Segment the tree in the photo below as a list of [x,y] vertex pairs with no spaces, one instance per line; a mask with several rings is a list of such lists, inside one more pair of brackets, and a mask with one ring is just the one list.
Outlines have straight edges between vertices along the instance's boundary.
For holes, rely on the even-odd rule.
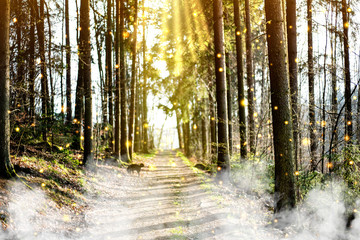
[[275,212],[294,207],[295,205],[295,191],[293,165],[293,147],[292,116],[290,108],[289,83],[287,76],[287,71],[284,33],[283,22],[284,22],[281,4],[281,0],[265,0],[265,7],[267,27],[266,32],[267,36],[270,77],[271,99],[272,114],[273,136],[275,163],[275,191],[277,200]]
[[142,88],[143,92],[142,97],[142,116],[143,136],[143,143],[142,150],[144,153],[148,153],[148,145],[149,147],[148,140],[148,130],[147,113],[148,109],[147,108],[147,93],[148,89],[147,82],[147,72],[146,55],[145,57],[146,51],[146,34],[145,9],[145,0],[143,0],[143,15],[142,19],[143,31],[143,84]]
[[228,107],[228,128],[229,134],[228,132],[229,140],[229,154],[232,155],[233,136],[232,133],[232,92],[231,94],[232,89],[231,85],[232,83],[232,79],[230,65],[230,55],[227,51],[225,55],[226,61],[226,70],[227,88],[227,99]]
[[66,110],[66,119],[69,124],[72,120],[72,114],[71,93],[71,56],[70,37],[69,16],[69,0],[65,0],[65,32],[66,44],[65,48],[66,52],[66,105],[67,103]]
[[343,36],[344,58],[344,63],[345,85],[345,99],[346,103],[345,112],[345,142],[346,140],[348,144],[349,143],[352,137],[352,111],[351,88],[351,84],[350,67],[349,44],[349,35],[348,37],[349,27],[348,12],[351,12],[350,8],[349,8],[346,0],[342,0],[342,10],[341,8],[343,23]]
[[106,29],[107,27],[106,38],[106,61],[105,59],[106,63],[105,83],[107,91],[108,97],[108,101],[109,125],[112,127],[108,130],[111,131],[109,139],[109,147],[113,152],[113,97],[113,91],[112,64],[112,37],[113,35],[111,30],[112,28],[112,0],[107,0],[107,22]]
[[312,27],[312,0],[307,0],[307,10],[308,32],[308,78],[309,84],[308,82],[309,88],[309,122],[310,142],[311,170],[315,171],[317,163],[317,159],[316,155],[317,147],[316,130],[315,121],[316,117],[315,116],[315,106],[314,83],[314,73],[313,50]]
[[245,97],[244,90],[243,67],[243,60],[242,56],[243,52],[242,47],[242,37],[241,30],[240,17],[239,0],[233,0],[234,8],[234,18],[236,29],[235,33],[236,45],[236,51],[237,69],[238,91],[239,116],[240,136],[240,152],[241,158],[245,158],[247,153],[246,148],[246,131],[245,108]]
[[[40,0],[40,9],[36,8],[37,10],[37,30],[39,47],[40,61],[40,66],[41,72],[40,76],[41,80],[41,89],[42,109],[42,116],[43,118],[47,118],[49,105],[48,84],[47,79],[46,62],[45,55],[45,49],[44,16],[44,12],[45,0]],[[44,127],[42,132],[44,141],[47,141],[47,131],[45,127]],[[34,5],[37,5],[36,1]]]
[[229,170],[229,160],[228,125],[227,98],[226,87],[226,77],[225,73],[226,69],[225,62],[224,34],[222,13],[223,15],[222,0],[214,0],[213,4],[214,8],[213,10],[214,26],[214,35],[215,57],[215,65],[216,87],[217,116],[218,134],[218,157],[217,161],[218,169],[219,173],[226,176]]
[[80,46],[79,46],[82,71],[82,75],[84,87],[85,104],[84,139],[84,154],[83,165],[93,160],[92,141],[92,98],[91,75],[91,54],[90,31],[90,4],[89,0],[81,0],[80,11],[80,30]]
[[246,31],[245,35],[246,49],[246,69],[247,75],[246,75],[248,91],[248,108],[249,130],[249,144],[251,153],[255,154],[256,149],[255,148],[255,122],[254,118],[255,106],[254,95],[255,97],[255,86],[253,76],[252,56],[251,33],[250,4],[249,0],[245,0],[245,13]]
[[30,109],[30,116],[33,122],[35,121],[35,32],[36,16],[36,12],[35,8],[38,7],[35,5],[37,1],[31,0],[30,3],[30,27],[29,40],[30,38],[29,45],[29,87]]
[[297,54],[297,41],[296,6],[296,0],[287,0],[286,5],[286,16],[287,28],[288,50],[289,76],[290,82],[291,107],[292,111],[293,130],[294,144],[294,153],[295,169],[298,170],[297,152],[298,146],[298,107],[297,103],[298,95],[297,69],[297,61],[298,63]]
[[120,104],[120,86],[121,82],[120,77],[120,34],[122,34],[120,30],[121,30],[120,23],[120,0],[116,0],[116,16],[115,14],[116,22],[116,26],[115,47],[115,58],[116,66],[115,64],[116,71],[115,82],[116,80],[115,101],[115,156],[120,159]]
[[130,91],[131,91],[130,104],[130,108],[129,129],[129,155],[132,160],[133,145],[134,133],[134,131],[135,106],[136,104],[135,101],[135,95],[139,93],[135,91],[137,87],[136,80],[136,70],[137,48],[137,32],[138,20],[137,22],[138,14],[138,0],[135,0],[134,13],[134,27],[133,38],[132,53],[132,57],[131,78],[131,87]]
[[124,0],[121,0],[120,13],[120,33],[119,31],[120,37],[120,80],[121,102],[121,143],[120,141],[121,149],[121,160],[125,162],[129,161],[128,151],[128,147],[127,124],[127,117],[128,113],[127,109],[127,93],[126,95],[127,89],[126,79],[125,70],[126,72],[125,65],[125,42],[124,44],[125,39],[124,34],[125,36],[125,25],[124,27],[125,15],[124,16],[125,7]]
[[9,63],[10,58],[9,43],[9,33],[10,11],[10,0],[1,0],[0,3],[0,103],[1,101],[0,108],[0,177],[11,177],[12,171],[12,166],[10,160],[10,132],[9,109],[10,88]]

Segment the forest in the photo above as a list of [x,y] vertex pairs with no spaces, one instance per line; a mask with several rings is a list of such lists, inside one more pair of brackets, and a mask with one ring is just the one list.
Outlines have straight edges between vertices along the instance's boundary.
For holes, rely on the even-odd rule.
[[360,218],[357,212],[360,207],[360,34],[360,3],[355,0],[61,0],[0,0],[0,220],[1,224],[0,239],[303,239],[360,239]]

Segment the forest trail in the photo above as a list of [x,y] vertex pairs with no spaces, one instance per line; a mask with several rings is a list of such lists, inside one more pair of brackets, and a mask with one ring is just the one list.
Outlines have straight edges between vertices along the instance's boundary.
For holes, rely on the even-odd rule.
[[252,239],[248,236],[254,237],[267,234],[258,229],[259,224],[265,226],[265,221],[255,221],[260,218],[245,214],[241,209],[246,208],[246,212],[264,216],[265,210],[259,207],[255,200],[240,198],[241,203],[233,201],[232,196],[209,190],[214,183],[209,179],[200,177],[177,156],[175,152],[165,150],[154,157],[152,165],[153,170],[149,170],[149,163],[145,163],[146,167],[139,178],[136,174],[130,176],[126,174],[120,177],[108,178],[106,182],[95,185],[96,192],[100,191],[100,197],[94,198],[89,210],[85,217],[87,228],[83,234],[87,235],[86,239],[200,239]]
[[128,174],[124,168],[118,168],[116,164],[110,165],[99,164],[96,168],[96,172],[88,171],[87,191],[83,197],[87,207],[83,212],[79,214],[56,208],[51,200],[47,199],[40,190],[33,191],[20,187],[10,191],[16,194],[12,196],[14,202],[10,204],[10,214],[14,216],[13,221],[16,231],[4,236],[0,236],[0,239],[55,239],[64,240],[73,239],[94,240],[117,239],[131,240],[136,239],[224,239],[228,240],[235,239],[249,240],[254,239],[280,239],[281,234],[268,227],[271,221],[272,213],[264,207],[263,199],[247,194],[239,189],[231,189],[215,182],[212,178],[195,173],[174,151],[164,151],[147,160],[139,177],[136,173],[132,175]]

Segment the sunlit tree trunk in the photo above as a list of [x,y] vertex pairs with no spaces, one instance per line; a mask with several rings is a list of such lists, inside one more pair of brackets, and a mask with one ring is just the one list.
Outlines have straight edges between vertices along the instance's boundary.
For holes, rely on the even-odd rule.
[[135,106],[135,95],[139,93],[135,91],[137,87],[136,78],[136,70],[137,48],[137,29],[138,23],[137,19],[138,11],[138,0],[135,0],[134,13],[134,30],[132,38],[133,38],[132,52],[132,56],[131,79],[131,85],[130,89],[131,93],[130,102],[130,107],[129,128],[129,157],[132,159],[133,148],[134,130]]
[[148,112],[147,105],[147,93],[148,89],[147,84],[147,76],[146,55],[146,31],[145,10],[145,0],[143,0],[143,19],[142,17],[143,25],[143,76],[144,80],[143,85],[143,94],[142,113],[143,139],[143,144],[142,151],[145,153],[149,152],[148,147],[149,143],[148,142],[148,131],[147,112]]
[[266,34],[267,36],[271,94],[271,103],[273,123],[273,137],[274,145],[275,167],[275,185],[276,211],[287,209],[295,206],[295,190],[293,164],[294,159],[293,154],[293,142],[292,117],[290,104],[291,104],[290,98],[289,83],[287,76],[287,71],[285,45],[284,30],[283,26],[284,22],[281,5],[281,0],[265,0],[265,7],[267,27]]
[[208,106],[208,100],[207,98],[203,98],[202,105],[203,109],[202,110],[201,121],[201,125],[202,143],[202,155],[203,159],[208,159]]
[[12,166],[10,162],[10,131],[9,110],[10,88],[9,63],[10,58],[9,45],[9,34],[10,12],[10,0],[0,0],[0,177],[4,177],[6,178],[11,177],[12,171]]
[[182,135],[181,130],[181,118],[179,112],[179,110],[177,109],[174,111],[176,112],[177,128],[178,137],[179,145],[179,149],[182,149],[183,147]]
[[190,122],[189,120],[185,120],[183,124],[182,123],[183,128],[183,132],[184,144],[185,155],[186,157],[190,157],[191,156],[190,143]]
[[309,116],[310,146],[311,168],[314,172],[316,170],[317,158],[316,154],[317,150],[316,126],[315,121],[315,106],[314,83],[314,71],[313,50],[312,27],[312,0],[307,0],[307,9],[308,31],[308,64],[309,98]]
[[229,171],[229,154],[228,131],[228,125],[226,89],[226,78],[225,73],[226,69],[225,62],[224,35],[223,21],[222,14],[223,16],[222,0],[214,0],[213,4],[214,8],[213,16],[214,20],[214,34],[215,56],[216,91],[217,114],[218,138],[218,157],[217,161],[218,169],[219,173],[226,176]]
[[238,88],[238,99],[239,111],[238,115],[239,115],[240,138],[240,152],[241,158],[245,158],[247,154],[246,145],[246,128],[245,105],[244,83],[243,70],[243,60],[242,56],[243,52],[242,45],[242,35],[240,21],[240,17],[239,0],[233,0],[234,6],[234,18],[236,29],[235,33],[236,45],[237,72]]
[[90,5],[89,0],[81,0],[80,13],[80,29],[81,27],[80,36],[80,44],[79,48],[80,52],[80,58],[82,62],[82,70],[84,89],[85,102],[84,137],[84,154],[83,165],[93,160],[92,141],[92,98],[91,75],[91,54],[90,31]]
[[248,91],[248,108],[249,130],[249,144],[251,153],[255,154],[255,124],[254,117],[255,103],[254,99],[255,93],[255,86],[253,76],[252,46],[251,43],[251,30],[250,7],[250,0],[245,0],[245,13],[246,31],[245,35],[246,49],[246,75]]
[[124,12],[125,14],[125,6],[124,1],[126,0],[121,0],[120,13],[120,80],[121,102],[121,156],[121,160],[125,162],[129,161],[128,149],[127,120],[128,111],[127,102],[127,89],[126,77],[125,48],[125,39],[124,35],[126,30],[124,25],[125,17]]
[[[141,106],[139,100],[140,102],[140,88],[139,84],[136,84],[136,93],[139,93],[135,95],[136,99],[135,106],[135,129],[134,134],[135,132],[134,139],[134,152],[139,152],[141,148],[141,144],[140,129],[140,125],[141,121],[140,120],[141,108],[140,108]],[[137,74],[137,79],[136,81],[138,82],[140,74]]]

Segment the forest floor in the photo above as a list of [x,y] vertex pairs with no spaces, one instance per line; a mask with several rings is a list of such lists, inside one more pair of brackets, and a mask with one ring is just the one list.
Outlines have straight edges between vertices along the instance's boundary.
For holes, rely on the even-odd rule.
[[135,174],[128,174],[124,168],[120,168],[115,164],[100,164],[96,167],[96,171],[87,171],[87,180],[83,203],[84,211],[58,208],[39,190],[28,190],[19,183],[15,183],[11,190],[10,202],[8,208],[9,213],[12,217],[10,225],[15,226],[10,230],[5,232],[3,238],[0,231],[0,239],[159,239],[274,239],[274,235],[280,238],[284,237],[281,232],[270,227],[272,220],[272,212],[267,209],[263,201],[257,197],[223,185],[204,173],[191,167],[191,163],[185,161],[174,151],[163,151],[150,158],[143,159],[145,166],[139,175]]

